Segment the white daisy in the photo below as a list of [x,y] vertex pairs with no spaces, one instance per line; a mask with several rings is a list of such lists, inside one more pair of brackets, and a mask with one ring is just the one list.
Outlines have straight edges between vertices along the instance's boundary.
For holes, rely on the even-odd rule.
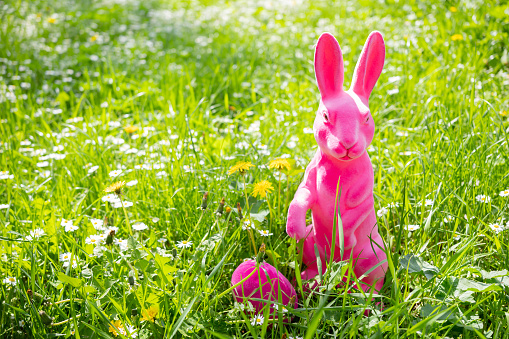
[[120,250],[121,251],[123,252],[127,250],[128,248],[128,244],[127,239],[121,239],[115,238],[114,241],[115,244],[119,246]]
[[256,315],[255,317],[251,319],[251,325],[254,326],[258,326],[262,325],[264,321],[264,317],[261,315]]
[[119,208],[123,207],[125,208],[133,206],[133,203],[128,201],[116,201],[118,202],[114,202],[112,206],[114,208]]
[[138,180],[133,180],[128,182],[127,181],[126,186],[128,186],[130,187],[136,185],[138,182]]
[[117,177],[122,174],[122,170],[116,170],[109,172],[109,176],[115,178],[113,177]]
[[493,231],[497,234],[502,231],[504,230],[504,225],[500,223],[492,223],[488,225]]
[[491,201],[491,197],[490,197],[486,195],[477,195],[476,198],[477,201],[483,203],[489,203]]
[[116,194],[112,193],[107,195],[106,195],[102,197],[102,201],[107,202],[105,201],[112,203],[120,202],[120,200]]
[[388,209],[385,207],[380,208],[377,212],[377,216],[380,217],[381,217],[387,214],[388,213]]
[[268,236],[273,235],[273,233],[269,233],[269,231],[267,230],[261,230],[257,231],[259,232],[261,236],[267,237]]
[[506,197],[509,196],[509,189],[507,189],[502,191],[498,194],[502,197]]
[[96,235],[91,235],[85,239],[85,243],[87,244],[98,245],[101,243],[101,239]]
[[448,217],[447,215],[444,219],[444,222],[447,223],[454,221],[454,217],[448,215]]
[[92,218],[90,219],[89,219],[95,229],[98,230],[102,231],[104,228],[104,224],[103,220],[99,219]]
[[67,220],[69,219],[62,218],[61,222],[61,226],[65,226],[64,227],[68,225],[73,225],[73,221],[71,220]]
[[35,165],[40,168],[41,168],[49,166],[49,162],[47,161],[41,161],[43,162],[39,162]]
[[192,246],[192,242],[191,241],[183,240],[184,241],[179,241],[176,246],[179,248],[190,248]]
[[433,204],[433,200],[431,199],[426,199],[425,202],[425,206],[432,206]]
[[68,252],[64,253],[63,252],[60,256],[60,261],[69,261],[71,259],[72,253]]
[[99,170],[99,166],[93,166],[89,169],[88,170],[88,174],[91,174],[97,171],[98,168]]
[[14,277],[6,277],[3,281],[4,284],[8,284],[12,286],[15,286],[17,282],[17,279]]
[[65,225],[64,231],[67,232],[73,232],[79,229],[79,227],[72,224],[72,222],[69,224]]
[[[288,309],[284,306],[282,306],[281,311],[283,313],[287,313],[288,311]],[[275,304],[272,305],[275,310],[279,311],[279,305]]]
[[253,229],[255,228],[254,225],[251,220],[247,219],[243,221],[242,229],[245,230]]
[[14,175],[9,174],[9,171],[0,171],[0,180],[11,179],[15,178],[14,177]]
[[30,232],[30,236],[32,239],[41,237],[45,235],[45,231],[43,229],[39,228],[36,229],[31,231]]
[[145,223],[141,222],[137,223],[132,226],[133,229],[137,231],[141,231],[147,229],[148,229],[148,227]]
[[414,231],[419,229],[420,227],[420,225],[405,225],[405,229],[408,231]]

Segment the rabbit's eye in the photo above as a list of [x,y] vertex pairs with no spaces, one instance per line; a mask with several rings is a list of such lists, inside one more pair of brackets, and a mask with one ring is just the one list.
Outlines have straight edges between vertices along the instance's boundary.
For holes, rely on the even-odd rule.
[[325,121],[329,122],[329,117],[326,110],[324,110],[323,113],[323,117],[325,120]]
[[365,120],[365,123],[368,123],[370,118],[370,116],[368,115]]

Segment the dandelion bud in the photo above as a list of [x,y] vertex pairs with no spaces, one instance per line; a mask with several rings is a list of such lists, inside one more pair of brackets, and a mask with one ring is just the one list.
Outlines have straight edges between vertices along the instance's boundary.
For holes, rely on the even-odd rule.
[[128,281],[130,285],[130,286],[134,286],[135,282],[134,276],[130,275],[128,277]]
[[204,210],[207,208],[207,204],[208,196],[209,193],[207,192],[206,191],[204,195],[203,195],[201,208]]
[[32,300],[38,303],[42,301],[43,300],[43,296],[40,294],[36,292],[33,292],[30,288],[29,290],[28,288],[27,293]]
[[53,322],[53,318],[50,317],[47,313],[42,310],[40,312],[39,310],[39,315],[43,324],[50,327]]
[[281,339],[287,339],[287,335],[288,334],[284,333],[283,334],[281,337]]
[[294,305],[296,300],[296,296],[294,295],[292,295],[288,304],[289,306],[293,306]]
[[238,204],[237,202],[237,208],[239,217],[242,221],[243,218],[242,209],[239,202]]
[[108,234],[105,241],[106,245],[110,246],[111,245],[112,245],[115,234],[115,230],[111,230]]
[[259,251],[256,258],[257,263],[262,263],[264,260],[266,248],[266,246],[263,242],[259,249]]
[[225,218],[228,219],[231,213],[232,210],[228,205],[225,209]]
[[223,213],[225,202],[225,198],[222,198],[216,211],[216,214],[220,215],[224,214]]

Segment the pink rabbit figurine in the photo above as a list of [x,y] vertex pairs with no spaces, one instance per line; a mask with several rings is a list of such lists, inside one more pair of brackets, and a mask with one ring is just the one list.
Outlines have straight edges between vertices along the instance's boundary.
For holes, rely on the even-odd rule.
[[[308,268],[302,273],[302,279],[311,279],[318,274],[314,245],[316,244],[323,264],[323,270],[331,252],[332,236],[336,237],[335,244],[334,261],[348,260],[352,255],[355,275],[359,277],[386,258],[383,243],[378,231],[373,195],[374,175],[372,165],[366,150],[373,138],[375,126],[369,110],[368,101],[371,92],[383,69],[385,57],[385,44],[381,34],[375,30],[368,37],[354,71],[352,84],[349,90],[344,91],[343,86],[344,75],[342,54],[339,44],[332,34],[324,33],[319,38],[315,50],[314,65],[316,78],[321,97],[313,128],[315,138],[319,146],[318,150],[306,169],[304,178],[297,190],[288,210],[287,233],[297,240],[304,239],[303,262]],[[340,257],[338,233],[332,234],[333,228],[336,194],[338,180],[340,180],[341,195],[339,201],[339,207],[344,231],[344,256]],[[380,291],[383,285],[388,263],[383,263],[362,280],[367,285],[363,285],[363,290],[368,290],[375,283],[375,291]],[[309,208],[312,212],[312,225],[306,226],[306,213]]]

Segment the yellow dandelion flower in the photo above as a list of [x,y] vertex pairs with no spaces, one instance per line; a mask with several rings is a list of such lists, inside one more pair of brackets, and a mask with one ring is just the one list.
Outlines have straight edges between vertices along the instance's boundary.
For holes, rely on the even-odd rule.
[[508,114],[508,112],[506,111],[501,111],[499,114],[503,117],[507,116]]
[[457,12],[457,8],[453,6],[452,6],[449,8],[450,12],[454,13]]
[[114,336],[118,336],[117,328],[120,332],[121,331],[123,330],[123,326],[121,321],[120,320],[116,320],[111,323],[115,326],[116,327],[111,326],[111,324],[110,324],[109,328],[109,332],[113,333]]
[[103,190],[107,193],[111,193],[113,192],[118,195],[122,194],[121,193],[122,188],[125,184],[125,181],[119,181],[112,184]]
[[154,322],[154,320],[156,317],[158,313],[158,310],[156,306],[154,304],[147,309],[143,311],[143,316],[141,320],[142,321],[147,321]]
[[463,36],[460,34],[455,34],[451,36],[451,40],[454,41],[459,41],[463,40]]
[[124,128],[124,130],[125,132],[130,134],[136,132],[139,128],[135,126],[128,126]]
[[283,170],[283,169],[290,170],[291,168],[291,166],[288,160],[287,159],[279,158],[274,160],[273,160],[270,162],[269,167],[270,169],[274,169]]
[[230,168],[228,172],[230,175],[236,172],[240,172],[238,173],[243,174],[251,167],[256,167],[250,162],[240,161]]
[[50,17],[52,18],[48,18],[47,21],[49,23],[54,24],[56,22],[56,18]]
[[266,180],[264,180],[255,184],[254,185],[254,186],[252,194],[255,198],[259,196],[263,198],[265,198],[267,194],[267,193],[271,193],[274,189],[274,188],[270,182]]

